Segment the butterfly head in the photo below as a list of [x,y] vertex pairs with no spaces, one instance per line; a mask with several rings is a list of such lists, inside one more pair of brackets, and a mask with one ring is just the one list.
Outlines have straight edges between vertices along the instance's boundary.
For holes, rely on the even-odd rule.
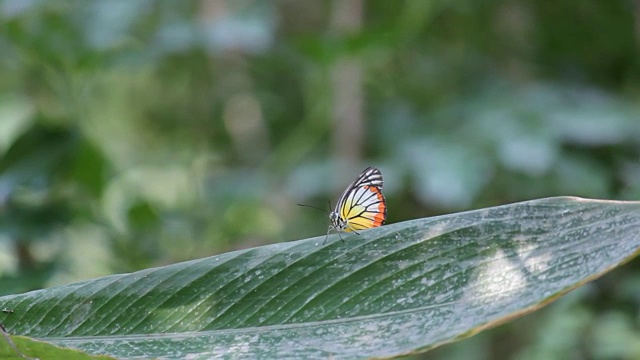
[[335,229],[339,231],[344,231],[347,227],[346,221],[339,215],[337,211],[332,211],[329,216],[331,224],[331,226]]

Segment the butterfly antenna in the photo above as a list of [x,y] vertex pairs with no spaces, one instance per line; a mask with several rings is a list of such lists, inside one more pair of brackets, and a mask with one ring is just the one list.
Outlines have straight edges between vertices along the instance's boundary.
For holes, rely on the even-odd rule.
[[307,207],[318,210],[325,212],[329,212],[325,209],[324,209],[310,205],[302,204],[297,204],[298,206]]

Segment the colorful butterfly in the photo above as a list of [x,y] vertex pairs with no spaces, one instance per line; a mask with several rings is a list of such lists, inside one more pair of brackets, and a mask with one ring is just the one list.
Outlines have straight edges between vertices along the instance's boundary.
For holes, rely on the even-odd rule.
[[359,230],[377,227],[383,225],[386,219],[387,208],[385,199],[382,193],[383,183],[383,179],[380,170],[372,167],[368,167],[360,174],[356,180],[349,185],[340,198],[334,210],[329,215],[331,223],[329,230],[334,229],[338,231],[353,232],[357,234]]

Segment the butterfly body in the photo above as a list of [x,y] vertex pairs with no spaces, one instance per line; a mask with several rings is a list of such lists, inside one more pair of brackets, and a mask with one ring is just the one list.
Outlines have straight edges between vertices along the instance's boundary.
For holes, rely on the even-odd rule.
[[386,202],[382,193],[383,181],[381,172],[377,169],[372,167],[367,167],[359,176],[356,180],[349,185],[340,198],[334,210],[329,214],[331,225],[329,227],[339,231],[359,233],[358,231],[383,225],[386,219]]

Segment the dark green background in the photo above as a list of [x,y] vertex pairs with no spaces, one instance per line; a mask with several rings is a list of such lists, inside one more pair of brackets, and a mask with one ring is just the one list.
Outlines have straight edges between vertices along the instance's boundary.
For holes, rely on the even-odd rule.
[[[0,294],[10,294],[212,255],[226,251],[324,234],[328,221],[326,214],[295,205],[299,202],[325,208],[365,166],[378,166],[383,172],[391,222],[556,195],[635,200],[640,199],[640,14],[640,1],[354,1],[350,0],[322,1],[154,1],[146,0],[46,1],[0,0]],[[637,260],[535,314],[470,339],[429,353],[429,359],[634,359],[640,357],[640,279]]]

